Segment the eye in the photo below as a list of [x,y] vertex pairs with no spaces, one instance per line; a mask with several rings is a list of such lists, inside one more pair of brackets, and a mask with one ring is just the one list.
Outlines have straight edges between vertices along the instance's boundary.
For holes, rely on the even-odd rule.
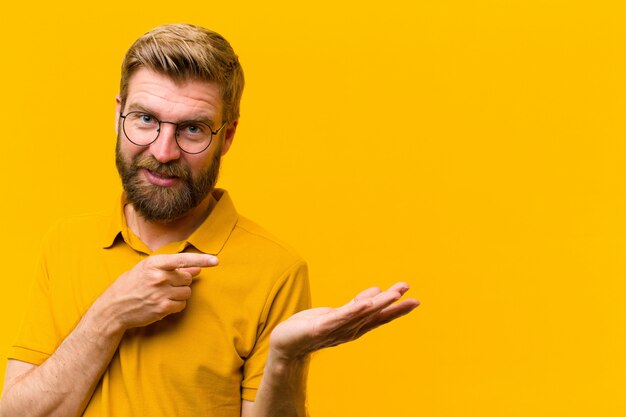
[[145,113],[138,113],[137,116],[137,121],[141,123],[147,125],[153,125],[156,123],[156,119],[152,115]]
[[202,123],[198,122],[186,122],[181,124],[179,128],[180,134],[190,138],[197,138],[206,136],[210,134],[210,130],[208,126]]
[[153,127],[158,125],[158,121],[155,117],[150,114],[141,112],[132,112],[127,115],[127,119],[135,126],[139,128],[140,127],[144,128],[147,127]]

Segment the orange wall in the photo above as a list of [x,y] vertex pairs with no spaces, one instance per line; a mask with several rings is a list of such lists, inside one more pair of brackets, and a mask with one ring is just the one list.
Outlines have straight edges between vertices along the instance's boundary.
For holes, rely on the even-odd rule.
[[188,21],[216,29],[232,41],[246,70],[247,84],[236,143],[225,159],[220,185],[230,189],[240,211],[288,241],[310,261],[315,305],[341,305],[362,288],[406,280],[423,304],[414,314],[353,344],[315,354],[310,381],[310,409],[314,417],[375,416],[484,417],[626,416],[626,9],[620,1],[391,1],[241,2],[124,2],[113,0],[91,12],[81,6],[35,6],[27,2],[12,2],[0,13],[0,111],[4,197],[1,214],[3,276],[0,280],[0,349],[5,350],[16,331],[42,233],[58,217],[110,205],[119,188],[114,165],[114,103],[122,54],[135,38],[159,23]]

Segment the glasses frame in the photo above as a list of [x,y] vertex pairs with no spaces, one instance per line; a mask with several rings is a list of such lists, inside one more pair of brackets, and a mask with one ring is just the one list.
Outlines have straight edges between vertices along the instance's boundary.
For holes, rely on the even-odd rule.
[[[228,122],[224,122],[217,130],[213,131],[210,125],[201,121],[190,120],[179,122],[165,121],[161,120],[149,113],[142,111],[131,111],[123,115],[121,112],[119,115],[122,120],[122,129],[126,138],[132,143],[137,146],[146,147],[154,143],[159,137],[161,130],[161,126],[163,123],[167,124],[171,124],[175,126],[175,139],[177,145],[182,152],[193,155],[202,153],[208,149],[212,143],[213,137],[218,134]],[[126,132],[125,125],[126,117],[134,113],[145,114],[154,118],[158,123],[157,134],[153,140],[146,144],[138,144],[131,139]],[[190,152],[182,148],[178,140],[179,134],[179,125],[187,123],[200,123],[208,127],[211,134],[209,141],[205,148],[197,152]]]

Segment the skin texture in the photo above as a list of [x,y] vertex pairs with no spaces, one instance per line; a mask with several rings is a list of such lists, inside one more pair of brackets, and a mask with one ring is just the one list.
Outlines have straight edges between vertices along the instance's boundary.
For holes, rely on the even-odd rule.
[[[0,416],[80,416],[127,329],[145,326],[184,309],[189,298],[193,296],[190,285],[203,268],[216,266],[218,261],[213,255],[184,253],[183,254],[150,256],[119,277],[95,301],[73,331],[67,336],[59,347],[40,367],[11,359],[7,366],[3,396],[0,402]],[[310,354],[314,351],[354,340],[371,330],[410,312],[420,303],[413,299],[398,301],[408,289],[408,284],[399,283],[384,291],[374,287],[362,292],[346,305],[336,308],[315,308],[298,313],[276,327],[271,336],[270,349],[264,375],[255,402],[242,401],[242,417],[288,417],[305,416],[305,383]],[[117,96],[118,158],[125,164],[143,158],[150,158],[162,164],[176,164],[193,176],[210,171],[218,159],[230,149],[238,121],[229,121],[207,150],[201,154],[193,155],[182,152],[176,143],[174,125],[163,124],[158,140],[146,147],[136,146],[119,135],[119,113],[140,109],[161,119],[176,122],[198,118],[210,121],[212,126],[221,126],[222,103],[218,87],[213,83],[197,81],[175,82],[164,76],[142,68],[130,80],[125,110]],[[130,203],[125,206],[126,225],[153,251],[167,244],[187,238],[208,215],[209,199],[206,195],[197,205],[183,214],[166,221],[149,220]],[[158,179],[159,174],[140,164],[135,180],[138,186],[148,193],[159,187],[170,187],[173,193],[185,185],[183,178]]]

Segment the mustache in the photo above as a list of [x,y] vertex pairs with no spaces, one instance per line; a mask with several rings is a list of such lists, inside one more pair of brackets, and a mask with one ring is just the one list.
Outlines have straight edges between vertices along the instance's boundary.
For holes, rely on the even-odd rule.
[[170,161],[163,164],[150,155],[141,155],[134,159],[131,164],[131,169],[136,172],[141,169],[146,169],[150,171],[155,172],[161,175],[180,178],[184,180],[187,180],[191,178],[191,174],[190,170],[179,163],[179,161]]

